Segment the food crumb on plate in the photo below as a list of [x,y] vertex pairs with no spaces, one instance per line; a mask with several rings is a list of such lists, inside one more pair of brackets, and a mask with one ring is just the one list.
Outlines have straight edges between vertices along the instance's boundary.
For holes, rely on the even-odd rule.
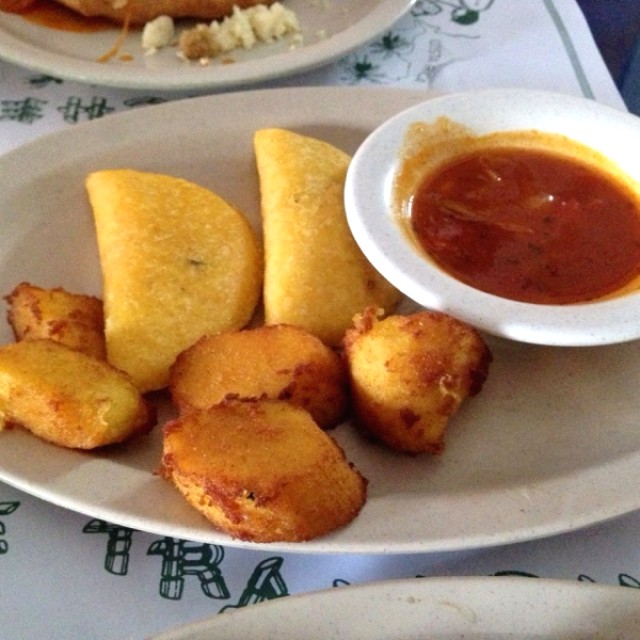
[[151,54],[162,48],[172,45],[175,41],[175,27],[173,19],[167,15],[162,15],[145,24],[142,33],[142,46],[145,51]]

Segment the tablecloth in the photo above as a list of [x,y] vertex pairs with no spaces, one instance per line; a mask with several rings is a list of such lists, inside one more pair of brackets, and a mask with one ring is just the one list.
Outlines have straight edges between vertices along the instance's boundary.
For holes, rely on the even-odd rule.
[[[228,609],[299,593],[390,578],[511,574],[588,581],[640,588],[640,513],[634,512],[602,524],[544,539],[490,548],[437,553],[388,555],[277,553],[229,546],[207,545],[145,533],[55,507],[5,484],[0,484],[0,637],[15,639],[49,638],[138,639]],[[573,0],[417,0],[405,16],[374,39],[335,62],[309,72],[263,83],[261,88],[312,85],[383,85],[453,91],[490,87],[527,87],[580,95],[623,109],[624,104],[592,39],[587,23]],[[111,114],[187,95],[107,88],[81,84],[0,62],[0,152],[4,152],[48,133]]]

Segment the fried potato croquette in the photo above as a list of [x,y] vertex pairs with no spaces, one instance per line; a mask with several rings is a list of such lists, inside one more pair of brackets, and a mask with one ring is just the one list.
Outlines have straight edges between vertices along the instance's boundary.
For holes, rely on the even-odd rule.
[[391,312],[399,299],[399,294],[371,265],[357,246],[348,226],[343,201],[343,189],[350,156],[326,142],[281,129],[263,129],[255,133],[254,144],[259,176],[265,252],[265,269],[263,293],[266,324],[284,323],[304,327],[331,346],[339,345],[355,314],[370,306],[377,306]]
[[17,341],[48,338],[100,359],[106,359],[106,349],[104,333],[104,321],[102,301],[92,296],[68,292],[61,288],[46,289],[24,282],[18,285],[5,299],[9,306],[7,317]]
[[242,328],[250,319],[258,302],[262,280],[262,260],[257,237],[243,215],[214,193],[191,182],[165,175],[123,169],[98,171],[87,177],[87,188],[94,213],[102,272],[106,343],[109,362],[128,373],[142,391],[158,390],[168,385],[169,369],[178,354],[203,335]]
[[283,401],[260,400],[251,402],[230,401],[205,409],[190,412],[165,425],[161,474],[173,482],[189,503],[205,516],[217,528],[235,538],[256,542],[305,541],[328,533],[349,523],[359,512],[366,500],[366,480],[347,460],[343,451],[333,439],[316,425],[306,411]]
[[348,383],[345,366],[341,357],[319,339],[302,328],[285,325],[271,325],[203,337],[179,356],[171,370],[170,389],[173,401],[181,412],[196,408],[203,409],[227,399],[274,399],[285,400],[308,411],[316,422],[325,429],[334,426],[344,418],[348,405]]
[[71,448],[90,449],[124,441],[137,433],[146,431],[153,426],[155,415],[138,390],[127,376],[107,363],[48,339],[21,341],[0,347],[0,426],[21,425],[37,436],[54,444]]
[[355,326],[345,334],[344,346],[351,380],[352,400],[357,424],[375,438],[398,451],[415,454],[425,452],[436,454],[443,450],[445,429],[451,416],[455,414],[465,399],[480,392],[487,376],[492,356],[488,347],[476,329],[443,313],[431,311],[425,311],[406,316],[394,315],[378,321],[376,309],[369,309],[356,319]]

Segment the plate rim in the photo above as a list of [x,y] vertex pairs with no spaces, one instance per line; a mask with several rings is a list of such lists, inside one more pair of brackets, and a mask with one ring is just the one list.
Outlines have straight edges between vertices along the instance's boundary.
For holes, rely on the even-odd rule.
[[[446,633],[471,634],[470,639],[484,637],[486,633],[504,633],[505,629],[498,630],[489,626],[499,614],[487,603],[490,597],[498,610],[506,601],[510,616],[518,617],[520,627],[507,637],[518,640],[524,627],[545,615],[545,623],[562,626],[554,631],[568,633],[564,616],[568,616],[578,624],[587,605],[609,604],[613,602],[625,613],[635,613],[635,618],[626,621],[624,629],[617,629],[603,638],[620,640],[635,637],[627,633],[640,631],[640,607],[637,603],[638,595],[627,587],[559,578],[538,578],[518,576],[428,576],[411,578],[383,579],[367,583],[353,584],[297,594],[257,603],[237,609],[226,611],[176,627],[153,636],[148,640],[200,640],[213,632],[220,633],[221,640],[235,640],[248,631],[247,625],[266,626],[266,633],[284,633],[287,639],[289,630],[299,620],[291,612],[313,616],[313,612],[330,610],[334,615],[321,618],[321,632],[331,631],[337,611],[339,624],[347,622],[352,614],[360,620],[366,614],[365,622],[369,625],[379,620],[389,626],[392,621],[380,618],[390,612],[406,616],[408,625],[416,625],[416,631],[433,633],[423,625],[440,616],[451,619],[452,626]],[[608,611],[595,610],[589,608],[590,622],[595,625]],[[570,607],[577,602],[582,605],[579,612]],[[536,629],[531,629],[524,637],[531,638]],[[546,633],[535,638],[550,638]],[[345,620],[338,615],[346,611]],[[435,640],[442,637],[438,631]]]
[[[348,542],[329,536],[305,543],[286,543],[258,544],[234,540],[209,528],[194,533],[193,527],[183,526],[171,529],[176,537],[229,546],[287,551],[298,553],[402,553],[456,550],[496,546],[502,544],[534,539],[574,530],[619,516],[639,508],[637,495],[621,494],[619,476],[615,474],[615,483],[606,478],[611,466],[607,464],[604,469],[588,469],[590,479],[601,480],[603,489],[609,493],[590,503],[589,509],[578,510],[565,504],[565,511],[532,526],[526,519],[518,521],[517,526],[505,532],[503,528],[488,534],[484,531],[472,537],[459,535],[429,540],[416,536],[399,544],[395,541],[367,543],[362,541]],[[292,95],[307,105],[320,103],[319,97],[335,98],[336,92],[348,92],[354,101],[381,97],[381,92],[404,104],[427,99],[434,95],[421,90],[380,87],[310,87],[306,88],[263,89],[189,99],[150,106],[110,115],[104,119],[87,122],[49,134],[10,151],[0,158],[0,166],[10,164],[18,166],[20,159],[50,145],[51,140],[61,144],[69,139],[86,142],[95,130],[109,132],[109,138],[154,113],[163,117],[172,117],[187,105],[191,112],[194,105],[207,112],[212,101],[221,101],[226,105],[234,101],[260,100],[263,104],[268,95],[287,104]],[[158,527],[157,517],[151,524],[134,516],[118,516],[102,508],[89,508],[67,499],[52,499],[50,486],[34,487],[32,483],[18,480],[2,469],[0,479],[16,487],[59,506],[95,517],[100,517],[151,533],[166,535],[166,528]],[[624,479],[635,478],[637,465],[634,455],[615,459],[616,470],[620,469]],[[532,497],[521,495],[519,486],[515,492],[509,488],[501,488],[500,495],[507,497],[515,506]],[[536,487],[544,495],[550,495],[558,483],[564,488],[564,480],[555,476]],[[322,122],[326,124],[332,117],[323,113]],[[330,114],[338,111],[337,106],[329,109]]]

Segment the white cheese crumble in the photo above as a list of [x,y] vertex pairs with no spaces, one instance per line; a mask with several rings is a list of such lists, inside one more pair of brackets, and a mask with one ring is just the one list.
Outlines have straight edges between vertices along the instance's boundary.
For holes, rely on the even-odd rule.
[[[227,30],[232,38],[236,41],[237,45],[245,49],[252,49],[257,40],[249,18],[249,14],[254,8],[244,10],[234,7],[232,15],[225,18],[220,27],[223,32]],[[215,41],[216,32],[212,32],[214,36],[214,47],[217,43]]]
[[[232,14],[219,21],[215,20],[208,25],[200,24],[181,33],[178,40],[178,55],[183,58],[193,60],[201,60],[209,58],[241,48],[250,50],[259,42],[269,43],[280,40],[289,35],[294,36],[299,44],[301,40],[301,29],[295,12],[285,7],[279,1],[269,5],[260,4],[243,10],[234,5]],[[146,52],[152,53],[175,42],[176,36],[173,20],[167,16],[162,16],[144,25],[142,37],[142,45]]]
[[257,38],[263,42],[271,42],[280,39],[289,34],[297,34],[301,32],[300,26],[296,15],[292,10],[285,8],[280,2],[276,2],[268,7],[264,5],[258,5],[247,10],[250,24]]
[[152,53],[160,49],[173,44],[175,40],[175,28],[173,18],[164,15],[158,17],[151,21],[145,24],[142,33],[142,47],[147,52]]

